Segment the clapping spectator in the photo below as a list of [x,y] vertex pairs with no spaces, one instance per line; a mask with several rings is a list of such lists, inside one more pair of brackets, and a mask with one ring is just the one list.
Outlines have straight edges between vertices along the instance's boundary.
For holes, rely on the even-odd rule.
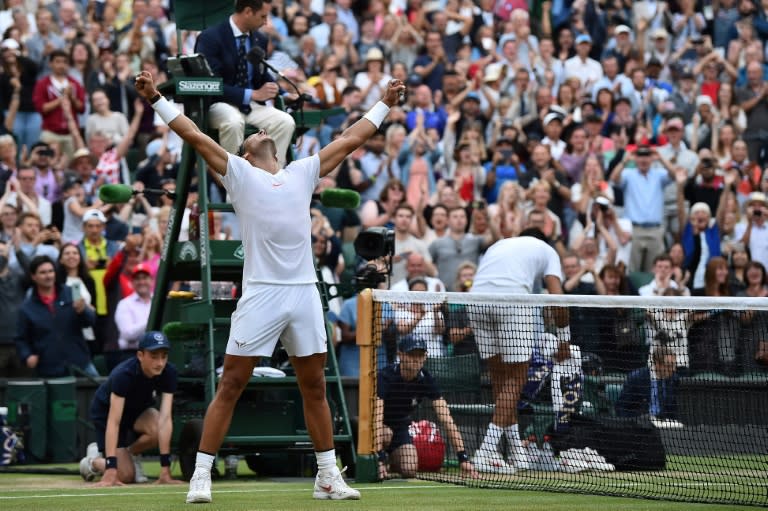
[[522,206],[524,199],[524,192],[516,181],[505,181],[501,187],[499,192],[498,199],[495,203],[488,205],[488,210],[490,217],[490,223],[498,226],[500,236],[503,238],[515,237],[521,232],[525,221],[525,213]]
[[54,51],[62,51],[65,47],[66,41],[55,30],[53,15],[52,11],[40,5],[35,14],[35,21],[37,32],[34,37],[29,37],[26,42],[29,58],[40,66],[38,77],[39,78],[50,71],[48,63],[53,61],[49,60]]
[[68,118],[65,111],[69,111],[74,118],[75,125],[79,126],[76,116],[84,112],[85,106],[85,92],[81,84],[69,76],[69,55],[63,50],[58,49],[51,52],[49,56],[51,73],[39,79],[36,84],[33,94],[33,99],[36,109],[42,116],[42,131],[40,136],[42,141],[52,143],[58,143],[63,153],[70,159],[76,148],[70,129]]
[[85,126],[85,136],[88,140],[92,134],[98,131],[102,133],[114,143],[117,144],[120,140],[128,135],[129,125],[127,118],[122,112],[112,110],[109,98],[103,89],[96,89],[91,94],[91,100],[92,112],[88,117]]
[[85,192],[82,181],[78,178],[67,178],[62,188],[63,200],[63,218],[62,239],[64,243],[71,243],[78,244],[82,239],[84,235],[83,230],[83,216],[88,208]]
[[[672,268],[672,262],[668,254],[661,254],[655,257],[653,264],[653,271],[654,277],[651,282],[641,287],[638,291],[639,296],[662,296],[667,288],[680,289],[681,286],[673,279]],[[689,294],[686,289],[685,294]]]
[[18,310],[25,296],[24,275],[20,272],[11,270],[9,266],[9,255],[13,248],[6,240],[0,240],[0,376],[13,378],[17,377],[30,376],[35,373],[20,362],[14,340],[18,315]]
[[753,260],[761,263],[764,267],[768,267],[768,232],[768,223],[766,222],[768,215],[768,201],[764,192],[753,192],[749,197],[745,205],[746,222],[737,224],[734,230],[733,240],[739,241],[748,247]]
[[36,142],[30,149],[30,153],[29,164],[36,170],[35,191],[37,195],[46,199],[51,203],[55,202],[59,199],[60,191],[60,186],[63,180],[63,175],[61,171],[54,168],[56,155],[52,146],[44,142]]
[[139,342],[142,338],[147,328],[152,298],[153,279],[149,268],[143,264],[136,264],[130,272],[133,293],[127,295],[118,302],[115,311],[115,322],[119,332],[118,345],[121,353],[120,358],[125,360],[134,356],[139,346]]
[[0,76],[0,100],[5,110],[9,110],[16,100],[16,112],[11,122],[6,124],[6,128],[17,136],[19,146],[29,148],[40,138],[42,118],[36,109],[33,100],[33,93],[39,70],[39,64],[32,59],[22,54],[20,45],[15,39],[6,39],[0,45],[0,54],[3,73]]
[[[428,350],[434,358],[446,356],[446,348],[443,336],[445,326],[441,303],[412,303],[394,307],[393,317],[399,336],[409,335],[426,343]],[[424,292],[428,289],[426,279],[419,277],[415,277],[408,282],[408,291]]]
[[338,56],[332,53],[328,53],[322,58],[320,63],[321,69],[319,76],[319,80],[315,83],[316,96],[322,108],[330,108],[341,105],[342,93],[347,86],[349,81],[341,75],[342,68],[340,64]]
[[32,259],[37,256],[45,256],[53,260],[57,260],[59,251],[55,244],[57,239],[57,232],[48,227],[44,228],[38,215],[30,212],[24,212],[18,218],[18,234],[13,241],[14,249],[10,255],[10,266],[15,271],[20,271],[25,274],[29,274],[29,266]]

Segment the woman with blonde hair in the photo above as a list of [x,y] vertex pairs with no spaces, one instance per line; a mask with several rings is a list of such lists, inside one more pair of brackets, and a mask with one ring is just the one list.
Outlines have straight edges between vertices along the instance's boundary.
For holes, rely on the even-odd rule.
[[524,194],[523,190],[517,182],[513,181],[506,181],[502,185],[499,191],[497,202],[488,206],[488,211],[490,218],[490,222],[498,226],[501,238],[516,237],[521,231],[524,224],[525,214],[522,205]]
[[360,59],[357,51],[352,41],[352,37],[347,27],[344,23],[338,21],[333,23],[330,29],[328,44],[324,50],[327,55],[334,55],[338,58],[339,75],[349,81],[352,72],[356,70]]
[[559,217],[547,207],[551,197],[552,187],[548,181],[539,181],[532,185],[530,189],[532,193],[530,194],[532,201],[531,206],[526,209],[526,217],[533,211],[544,213],[544,224],[541,229],[547,238],[562,237],[562,225]]
[[485,171],[476,158],[473,153],[471,142],[460,142],[454,151],[453,157],[455,164],[455,169],[453,173],[455,188],[462,199],[468,202],[481,198],[483,188],[485,184]]
[[587,210],[593,200],[599,196],[604,196],[614,203],[614,195],[613,190],[609,183],[604,178],[605,174],[603,170],[601,159],[594,153],[589,153],[584,161],[583,170],[580,181],[575,183],[571,188],[571,203],[578,214],[583,215],[587,214]]
[[[443,153],[445,155],[445,161],[446,169],[443,177],[450,179],[454,179],[458,161],[458,155],[457,148],[463,145],[467,145],[470,151],[471,161],[477,165],[486,160],[487,150],[485,143],[485,139],[483,126],[478,122],[469,123],[463,127],[460,138],[457,141],[457,124],[461,117],[459,110],[453,112],[448,116],[442,141]],[[450,155],[454,156],[452,159]]]

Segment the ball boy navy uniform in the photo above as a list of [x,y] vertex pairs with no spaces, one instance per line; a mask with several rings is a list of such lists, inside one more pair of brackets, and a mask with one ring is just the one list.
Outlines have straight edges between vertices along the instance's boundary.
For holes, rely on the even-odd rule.
[[400,373],[400,364],[394,364],[384,368],[378,375],[377,391],[378,397],[384,401],[384,424],[391,428],[393,432],[393,438],[387,449],[390,452],[402,445],[413,443],[408,428],[412,420],[412,415],[422,400],[426,398],[434,401],[443,397],[434,377],[423,367],[414,381],[404,381]]
[[[131,436],[134,424],[140,415],[148,408],[155,406],[156,402],[156,396],[165,393],[174,393],[177,385],[177,370],[173,364],[168,363],[161,374],[153,378],[148,378],[143,372],[138,358],[132,357],[114,368],[105,382],[100,385],[95,394],[90,409],[90,417],[97,430],[97,442],[100,451],[104,452],[104,442],[107,420],[109,414],[110,396],[112,392],[126,400],[121,420],[117,448],[126,447],[134,440]],[[162,334],[156,333],[157,338],[143,340],[139,348],[151,351],[159,349],[168,349],[169,345]]]

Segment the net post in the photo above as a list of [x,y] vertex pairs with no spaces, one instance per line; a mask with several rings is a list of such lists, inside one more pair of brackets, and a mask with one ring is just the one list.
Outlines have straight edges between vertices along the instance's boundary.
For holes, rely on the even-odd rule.
[[373,295],[371,289],[366,289],[359,293],[358,300],[356,342],[360,349],[359,400],[359,406],[356,481],[361,482],[374,482],[378,480],[378,463],[375,455],[374,434],[374,416],[376,373],[375,359],[376,339],[373,330],[375,326],[373,310]]

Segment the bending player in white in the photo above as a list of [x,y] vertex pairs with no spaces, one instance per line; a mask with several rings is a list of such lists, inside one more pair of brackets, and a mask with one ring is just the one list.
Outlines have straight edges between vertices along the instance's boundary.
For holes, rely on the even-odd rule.
[[[478,307],[469,315],[481,357],[488,360],[495,405],[495,409],[482,443],[472,459],[476,470],[487,473],[512,474],[518,469],[529,469],[529,463],[521,441],[518,427],[517,404],[526,381],[529,362],[535,343],[539,337],[540,311],[535,307],[524,308],[520,306],[494,305],[486,309]],[[470,293],[533,294],[543,280],[549,294],[562,294],[562,270],[558,254],[546,241],[545,235],[538,228],[527,228],[517,237],[500,240],[490,247],[482,259]],[[545,322],[554,323],[558,344],[553,359],[559,363],[570,357],[570,334],[568,310],[564,306],[543,310]],[[511,463],[507,462],[497,449],[502,435],[506,434],[512,453]]]
[[357,122],[345,130],[340,137],[313,156],[293,162],[284,169],[279,168],[274,141],[263,131],[246,138],[241,157],[229,154],[159,94],[150,75],[143,71],[136,77],[136,87],[140,95],[149,101],[165,123],[203,157],[211,170],[220,175],[240,222],[245,256],[243,276],[243,294],[233,315],[222,375],[215,397],[208,407],[194,472],[186,501],[192,503],[211,502],[211,466],[230,424],[235,405],[251,376],[254,367],[261,356],[271,356],[278,339],[282,341],[295,371],[303,401],[305,420],[315,451],[319,469],[315,483],[313,496],[317,499],[360,499],[360,491],[347,487],[336,464],[331,416],[327,401],[324,371],[326,360],[326,338],[324,321],[312,258],[309,211],[312,194],[320,178],[331,172],[351,153],[361,146],[376,132],[405,87],[399,80],[392,80],[380,101]]

